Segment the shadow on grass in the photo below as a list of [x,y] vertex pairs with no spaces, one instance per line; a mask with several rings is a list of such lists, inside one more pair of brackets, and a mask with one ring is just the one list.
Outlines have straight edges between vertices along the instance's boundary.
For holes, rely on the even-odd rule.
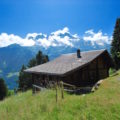
[[68,94],[73,95],[73,94],[78,95],[89,94],[94,92],[90,90],[92,89],[89,90],[85,89],[87,90],[83,89],[85,90],[76,90],[71,92],[67,92]]

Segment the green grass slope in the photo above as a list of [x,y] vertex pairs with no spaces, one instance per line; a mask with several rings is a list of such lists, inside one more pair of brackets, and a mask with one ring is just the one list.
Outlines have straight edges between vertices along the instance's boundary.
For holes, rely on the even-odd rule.
[[92,93],[84,95],[72,95],[65,93],[65,99],[61,101],[60,92],[59,95],[58,103],[56,103],[55,98],[55,91],[49,90],[39,93],[33,96],[31,91],[29,91],[25,93],[21,93],[15,96],[8,98],[0,103],[0,119],[3,120],[120,120],[120,72],[119,70],[119,74],[115,76],[105,79],[99,88],[99,89]]

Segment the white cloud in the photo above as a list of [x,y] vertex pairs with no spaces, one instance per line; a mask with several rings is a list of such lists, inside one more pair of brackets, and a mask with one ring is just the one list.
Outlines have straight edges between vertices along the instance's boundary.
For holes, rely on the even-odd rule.
[[38,39],[36,44],[37,44],[46,48],[50,46],[51,46],[51,42],[49,41],[45,38],[41,39]]
[[110,38],[107,34],[103,34],[102,31],[98,31],[96,34],[93,30],[93,29],[86,31],[84,36],[83,39],[83,40],[87,41],[91,41],[93,46],[96,42],[98,45],[102,45],[100,46],[104,45],[104,43],[110,44],[111,42],[111,36]]
[[79,36],[76,34],[72,34],[70,33],[68,28],[66,27],[61,30],[58,30],[54,32],[52,32],[48,38],[49,41],[53,44],[54,43],[60,46],[64,44],[65,45],[67,45],[73,47],[74,46],[72,42],[77,41],[79,40]]
[[60,36],[56,35],[51,35],[53,36],[49,36],[48,41],[52,42],[51,43],[51,44],[55,43],[60,46],[64,44],[69,46],[73,46],[72,42],[71,42],[69,37],[67,36],[66,36],[62,38]]
[[62,34],[69,33],[69,31],[68,27],[64,27],[62,30],[58,30],[54,32],[53,32],[50,34],[57,35]]
[[32,38],[36,38],[39,34],[39,36],[42,36],[46,38],[48,36],[46,34],[38,33],[29,33],[26,35],[26,39],[29,39],[31,36],[31,40]]
[[7,33],[2,33],[0,36],[0,47],[4,47],[12,44],[16,44],[15,43],[20,45],[23,46],[29,46],[38,45],[42,46],[46,48],[50,46],[58,46],[65,45],[73,47],[74,46],[72,42],[77,41],[79,40],[79,36],[76,34],[72,34],[70,33],[68,28],[66,27],[60,30],[56,30],[58,31],[52,32],[48,37],[46,34],[38,33],[28,33],[25,38],[22,38],[16,35],[12,34],[8,35]]
[[89,29],[91,30],[88,30],[84,33],[89,34],[95,35],[94,34],[93,29]]
[[24,39],[16,35],[12,34],[8,35],[7,33],[2,33],[0,36],[0,47],[4,47],[12,44],[18,44],[22,46],[32,46],[36,43],[32,40]]
[[29,37],[35,37],[39,34],[35,33],[28,33],[26,36],[27,40]]
[[22,46],[30,46],[39,45],[45,47],[43,48],[47,48],[51,46],[60,46],[64,45],[73,47],[73,46],[81,44],[80,40],[83,39],[85,41],[89,41],[93,44],[91,45],[97,44],[103,46],[104,44],[105,43],[110,44],[111,40],[111,36],[110,38],[107,34],[103,34],[102,31],[98,31],[96,34],[93,29],[86,31],[83,37],[83,38],[80,39],[79,35],[75,34],[71,34],[68,28],[66,27],[62,28],[64,29],[60,29],[54,32],[53,32],[49,35],[41,33],[28,33],[25,38],[23,38],[19,36],[13,34],[7,35],[9,34],[5,33],[0,34],[0,47],[4,47],[12,44],[18,44]]

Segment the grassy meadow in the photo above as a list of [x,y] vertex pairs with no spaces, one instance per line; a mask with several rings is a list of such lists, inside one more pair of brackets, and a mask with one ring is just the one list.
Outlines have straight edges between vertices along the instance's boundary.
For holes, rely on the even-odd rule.
[[3,101],[0,102],[0,120],[120,120],[120,72],[119,70],[118,75],[112,76],[104,80],[102,84],[100,86],[98,90],[97,90],[93,93],[82,95],[72,95],[65,93],[65,97],[63,101],[61,98],[60,93],[59,94],[58,103],[56,103],[55,95],[55,91],[53,90],[47,90],[39,93],[35,95],[32,95],[32,91],[30,91],[23,93],[19,93],[18,95],[7,98]]

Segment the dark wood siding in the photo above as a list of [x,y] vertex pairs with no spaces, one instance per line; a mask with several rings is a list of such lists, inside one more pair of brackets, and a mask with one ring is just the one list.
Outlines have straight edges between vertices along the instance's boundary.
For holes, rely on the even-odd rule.
[[98,80],[103,79],[107,77],[108,77],[108,69],[109,71],[107,64],[104,59],[104,56],[101,56],[97,58],[96,59],[86,66],[82,68],[81,69],[74,72],[73,72],[65,77],[62,78],[64,82],[78,86],[89,86],[95,84]]
[[49,83],[49,81],[57,81],[57,82],[62,80],[63,81],[66,83],[68,83],[79,87],[86,86],[90,86],[96,83],[98,80],[103,79],[109,76],[108,72],[109,68],[108,64],[105,57],[104,57],[105,55],[104,54],[100,56],[94,60],[86,66],[83,67],[76,71],[74,71],[70,73],[66,76],[62,77],[44,75],[34,75],[34,84],[46,86],[47,83]]

